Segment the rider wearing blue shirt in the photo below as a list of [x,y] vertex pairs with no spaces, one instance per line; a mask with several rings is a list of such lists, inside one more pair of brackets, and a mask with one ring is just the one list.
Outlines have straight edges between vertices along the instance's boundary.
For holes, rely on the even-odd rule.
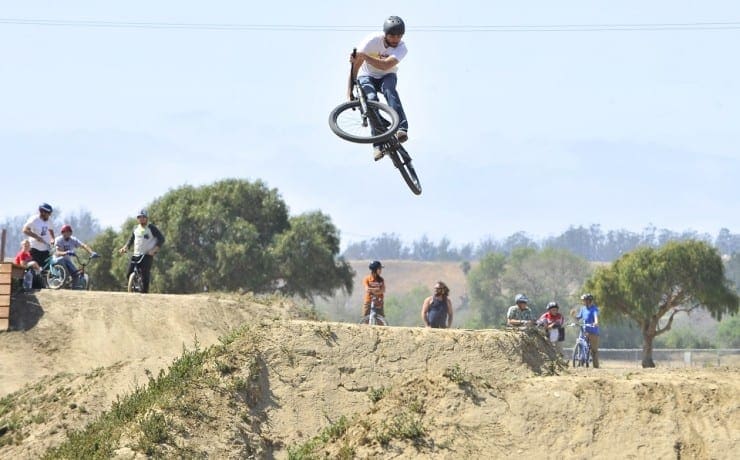
[[598,353],[599,339],[599,333],[600,333],[598,317],[599,311],[598,307],[593,301],[593,296],[589,293],[581,295],[581,298],[583,305],[576,318],[585,324],[585,332],[586,336],[589,341],[593,362],[593,367],[598,369],[599,365]]

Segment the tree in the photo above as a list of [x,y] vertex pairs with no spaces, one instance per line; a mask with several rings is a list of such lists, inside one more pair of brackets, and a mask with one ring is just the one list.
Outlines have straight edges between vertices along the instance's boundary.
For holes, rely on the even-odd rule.
[[354,271],[348,262],[341,258],[335,258],[339,251],[339,232],[331,222],[329,217],[319,212],[312,212],[290,219],[290,228],[278,236],[274,248],[278,271],[283,282],[280,290],[289,295],[297,295],[307,299],[314,305],[314,295],[329,297],[339,288],[343,289],[348,293],[352,293]]
[[[640,326],[643,339],[642,367],[655,367],[652,355],[654,338],[670,330],[675,315],[681,312],[689,312],[703,306],[715,319],[720,320],[724,314],[732,314],[738,311],[738,297],[725,277],[722,261],[717,251],[704,241],[673,241],[658,249],[646,247],[640,248],[621,257],[610,266],[599,268],[585,284],[585,290],[592,292],[602,306],[601,319],[605,322],[625,316]],[[660,319],[668,315],[667,321],[661,326]]]
[[477,265],[469,271],[467,279],[472,308],[477,311],[480,319],[480,326],[485,327],[502,324],[504,319],[505,311],[507,304],[502,292],[502,277],[506,262],[506,255],[499,253],[489,253],[483,257]]
[[719,347],[730,348],[740,348],[740,315],[734,315],[726,320],[723,320],[719,325],[717,332],[717,343]]
[[122,290],[126,283],[122,273],[127,262],[127,258],[123,257],[116,257],[117,251],[124,243],[120,241],[120,237],[112,228],[108,228],[87,243],[102,256],[93,262],[85,269],[89,272],[91,280],[91,288],[95,290],[115,291]]
[[518,248],[513,250],[507,262],[505,271],[502,277],[503,284],[510,294],[520,292],[526,293],[530,299],[530,308],[537,313],[544,308],[549,301],[557,301],[562,304],[561,309],[565,307],[564,302],[578,293],[579,288],[590,273],[591,269],[587,261],[565,249],[546,248],[540,251],[532,248]]
[[[154,201],[149,207],[150,221],[159,227],[166,238],[163,248],[154,260],[152,291],[179,293],[201,292],[205,288],[212,290],[244,290],[258,292],[281,290],[308,298],[345,284],[352,272],[341,272],[342,263],[337,264],[333,256],[339,253],[337,231],[326,216],[315,213],[289,220],[287,206],[275,189],[270,189],[261,181],[252,182],[235,179],[228,179],[200,187],[184,186],[171,191]],[[304,258],[304,270],[312,270],[325,276],[306,287],[305,275],[295,269],[300,258],[310,254],[316,257],[311,267]],[[118,242],[123,246],[136,222],[132,217],[123,226]],[[113,270],[123,279],[126,264],[123,259]],[[292,258],[287,256],[288,247],[298,251]]]

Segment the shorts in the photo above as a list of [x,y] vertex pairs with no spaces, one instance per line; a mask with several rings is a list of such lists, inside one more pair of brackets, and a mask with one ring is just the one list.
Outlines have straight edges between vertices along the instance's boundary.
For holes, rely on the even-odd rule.
[[[367,303],[363,305],[362,314],[363,317],[369,315],[370,313],[370,303]],[[376,307],[376,314],[381,315],[379,316],[384,316],[384,311],[383,307]]]

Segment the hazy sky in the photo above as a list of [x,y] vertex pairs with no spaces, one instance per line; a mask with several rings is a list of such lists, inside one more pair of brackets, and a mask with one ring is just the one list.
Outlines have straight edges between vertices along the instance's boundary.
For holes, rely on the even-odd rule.
[[[19,2],[0,0],[0,154],[6,191],[0,198],[0,218],[30,214],[41,200],[67,211],[87,209],[104,225],[119,226],[139,209],[176,186],[205,184],[224,178],[261,179],[279,191],[293,214],[319,209],[329,215],[342,233],[343,245],[388,231],[410,241],[425,234],[435,241],[445,236],[457,244],[524,231],[538,238],[558,234],[572,225],[601,224],[603,228],[639,231],[649,224],[678,231],[690,229],[715,234],[722,226],[740,232],[740,94],[737,46],[740,41],[740,3],[731,1],[456,1],[396,1],[371,13],[357,2],[135,1],[53,1]],[[399,89],[410,123],[408,146],[425,190],[420,197],[412,195],[388,159],[374,164],[370,146],[346,143],[328,130],[328,112],[344,99],[349,50],[393,13],[406,19],[408,54],[399,69]]]

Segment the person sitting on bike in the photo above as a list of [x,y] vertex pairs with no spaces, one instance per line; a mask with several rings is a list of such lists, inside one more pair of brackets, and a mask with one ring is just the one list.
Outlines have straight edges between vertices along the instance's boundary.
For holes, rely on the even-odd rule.
[[142,276],[142,293],[148,293],[150,281],[150,274],[154,254],[155,256],[166,240],[163,235],[155,225],[148,222],[148,213],[144,208],[138,212],[137,217],[138,223],[134,228],[126,244],[119,249],[119,253],[124,254],[133,244],[134,254],[129,264],[126,277],[128,279],[140,258],[139,266]]
[[[552,301],[547,304],[547,311],[538,318],[537,324],[544,327],[550,341],[555,347],[560,355],[563,356],[563,346],[561,338],[561,329],[563,328],[565,319],[563,315],[559,312],[559,303]],[[564,334],[562,338],[564,339]]]
[[[405,142],[408,138],[408,122],[396,88],[397,82],[397,64],[407,55],[407,47],[402,39],[405,32],[405,23],[399,16],[391,16],[384,22],[382,34],[376,33],[367,37],[358,45],[356,54],[350,58],[352,65],[352,80],[357,78],[369,100],[378,100],[377,91],[382,92],[389,106],[398,113],[400,120],[399,128],[396,133],[399,142]],[[374,144],[374,158],[377,162],[385,155],[381,148],[381,144]]]
[[583,305],[575,318],[579,320],[585,325],[585,335],[589,342],[594,368],[599,368],[599,358],[598,353],[600,328],[599,327],[598,317],[599,311],[598,306],[594,303],[592,294],[586,293],[581,296],[581,298]]
[[422,319],[426,327],[435,328],[450,328],[452,323],[453,315],[453,310],[451,301],[449,297],[450,290],[444,282],[438,281],[434,287],[434,294],[426,298],[423,303],[421,313]]
[[507,315],[507,325],[514,327],[525,327],[534,325],[535,321],[534,314],[528,306],[528,299],[526,295],[522,294],[517,294],[515,297],[515,305],[508,308]]
[[363,308],[362,315],[365,317],[370,314],[371,303],[374,305],[376,313],[381,316],[384,316],[383,301],[384,301],[385,285],[384,279],[381,275],[383,266],[380,261],[374,260],[369,265],[370,274],[365,277],[362,282],[364,290]]
[[53,263],[63,265],[67,270],[72,280],[72,286],[77,285],[79,276],[77,272],[77,268],[70,257],[75,255],[75,250],[80,247],[84,248],[92,257],[97,257],[97,253],[94,252],[91,247],[81,241],[72,235],[73,231],[71,225],[66,224],[61,227],[61,235],[54,240],[54,245],[55,249]]

